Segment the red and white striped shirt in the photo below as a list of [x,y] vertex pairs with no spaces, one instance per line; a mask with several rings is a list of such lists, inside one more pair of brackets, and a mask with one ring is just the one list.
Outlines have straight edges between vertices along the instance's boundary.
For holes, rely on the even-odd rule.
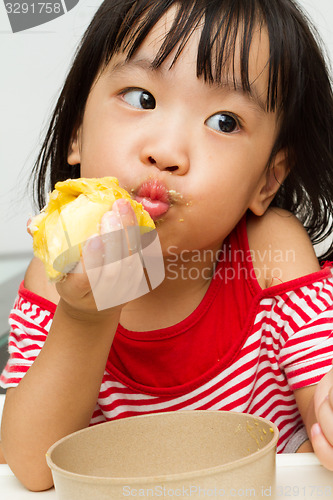
[[[224,244],[212,282],[203,300],[191,315],[176,325],[156,331],[131,332],[119,325],[108,359],[91,425],[110,420],[147,413],[177,410],[230,410],[255,414],[273,421],[279,428],[278,452],[283,451],[289,440],[303,425],[293,393],[295,389],[315,384],[331,369],[333,354],[333,280],[331,266],[327,265],[319,272],[262,290],[256,278],[254,270],[254,255],[248,247],[245,218],[243,219]],[[42,348],[51,325],[56,305],[25,289],[22,283],[10,317],[9,360],[0,378],[1,387],[16,387],[34,361]]]

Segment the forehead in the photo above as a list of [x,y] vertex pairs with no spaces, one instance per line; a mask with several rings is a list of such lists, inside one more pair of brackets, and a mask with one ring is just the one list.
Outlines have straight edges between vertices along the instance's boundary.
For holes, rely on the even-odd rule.
[[[233,86],[237,91],[241,88],[248,93],[254,93],[262,96],[263,101],[266,101],[269,76],[269,36],[265,25],[258,21],[251,31],[251,36],[244,39],[248,30],[242,19],[232,26],[226,21],[221,23],[220,19],[215,20],[207,29],[208,20],[203,15],[191,24],[191,29],[184,29],[183,34],[179,25],[179,8],[173,6],[167,10],[150,30],[142,42],[135,47],[135,37],[131,41],[125,40],[120,52],[113,56],[112,60],[113,64],[124,65],[126,61],[150,61],[151,68],[159,68],[164,71],[170,70],[178,64],[186,64],[189,71],[195,71],[197,77],[203,77],[210,85],[219,84]],[[186,24],[185,20],[181,21]]]

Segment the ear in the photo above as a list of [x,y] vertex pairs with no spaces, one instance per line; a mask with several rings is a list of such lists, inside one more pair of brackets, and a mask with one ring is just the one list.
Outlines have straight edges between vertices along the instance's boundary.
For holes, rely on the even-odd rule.
[[81,127],[79,127],[79,128],[75,130],[72,136],[69,147],[68,152],[67,160],[68,164],[72,165],[76,165],[81,163]]
[[264,214],[287,176],[289,172],[285,150],[280,150],[276,155],[273,161],[264,172],[260,180],[258,188],[249,206],[249,208],[255,215],[260,216]]

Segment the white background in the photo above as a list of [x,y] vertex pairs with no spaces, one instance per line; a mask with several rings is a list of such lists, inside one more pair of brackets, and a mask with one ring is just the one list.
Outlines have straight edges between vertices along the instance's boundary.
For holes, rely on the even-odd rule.
[[[26,233],[26,222],[29,215],[33,213],[27,188],[28,179],[52,109],[62,85],[76,47],[83,33],[101,0],[81,0],[73,10],[61,17],[39,27],[18,33],[12,33],[3,2],[0,0],[0,167],[0,258],[31,251],[31,239]],[[330,58],[333,62],[333,0],[299,0],[300,4],[308,13],[317,27],[326,45]]]

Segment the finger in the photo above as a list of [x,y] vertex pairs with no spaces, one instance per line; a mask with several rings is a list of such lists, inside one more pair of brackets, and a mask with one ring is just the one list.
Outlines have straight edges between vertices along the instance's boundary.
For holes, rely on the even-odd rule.
[[88,239],[83,248],[82,253],[82,262],[83,270],[87,273],[89,280],[91,288],[96,285],[99,279],[102,270],[104,259],[104,246],[100,235],[94,235]]
[[26,227],[26,228],[29,235],[32,236],[32,232],[31,231],[30,226],[32,219],[30,216],[27,222]]
[[[326,400],[331,388],[333,387],[333,370],[330,370],[322,379],[318,385],[316,387],[314,395],[314,407],[317,420],[319,420],[319,409],[324,401]],[[333,408],[333,403],[332,406]]]
[[333,386],[332,386],[329,391],[328,396],[328,400],[331,407],[333,410]]
[[120,215],[112,211],[109,211],[104,214],[101,220],[101,230],[100,230],[104,246],[104,264],[107,264],[121,260],[124,256],[124,244],[123,240],[126,239],[124,235],[124,231],[122,221]]
[[128,201],[124,199],[119,199],[114,202],[112,209],[113,212],[120,216],[124,227],[129,226],[135,225],[137,224],[137,220],[133,209],[129,201]]
[[320,424],[321,430],[323,434],[329,443],[333,445],[333,428],[332,424],[333,420],[333,410],[329,401],[329,396],[327,396],[320,406],[317,412],[317,417]]
[[318,422],[312,426],[311,431],[311,439],[312,445],[317,456],[321,463],[328,469],[332,471],[333,469],[333,448],[330,444],[325,437]]
[[100,228],[101,238],[103,242],[104,250],[104,259],[102,272],[100,273],[99,280],[93,288],[93,293],[96,305],[98,310],[104,310],[122,303],[121,297],[122,291],[122,287],[128,286],[128,279],[123,284],[121,279],[122,263],[123,258],[127,257],[128,253],[125,228],[124,230],[121,216],[118,212],[113,210],[105,213],[101,220]]
[[86,241],[82,251],[81,259],[73,268],[67,272],[63,279],[56,283],[56,288],[61,296],[70,303],[72,299],[73,294],[81,298],[91,291],[92,285],[92,281],[97,282],[99,278],[100,270],[98,266],[102,262],[102,249],[99,235],[95,235]]
[[123,224],[127,245],[128,250],[128,254],[130,255],[138,251],[141,247],[140,237],[138,225],[136,216],[134,211],[129,201],[123,199],[119,199],[114,203],[113,207],[113,211],[119,215]]

